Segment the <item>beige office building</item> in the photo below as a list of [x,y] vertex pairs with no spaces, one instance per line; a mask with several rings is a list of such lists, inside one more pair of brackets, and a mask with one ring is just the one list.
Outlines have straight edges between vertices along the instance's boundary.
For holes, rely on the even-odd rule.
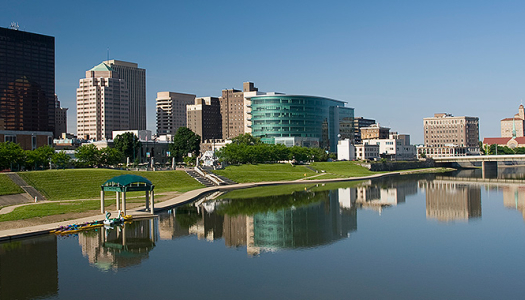
[[146,130],[146,70],[138,67],[138,64],[130,62],[115,60],[109,60],[103,62],[119,74],[119,78],[124,80],[127,85],[129,93],[129,129],[132,130]]
[[222,121],[220,113],[220,105],[219,98],[214,97],[195,98],[195,104],[191,105],[187,105],[187,127],[201,137],[202,142],[212,139],[221,139],[222,135]]
[[157,92],[156,106],[157,130],[157,135],[174,135],[177,131],[179,127],[187,127],[187,105],[193,105],[195,100],[196,95],[171,92]]
[[436,113],[434,117],[424,118],[423,122],[424,128],[424,147],[419,148],[419,154],[428,157],[464,156],[471,155],[479,155],[479,119],[476,117],[469,117],[463,116],[459,117],[455,117],[450,114],[442,113]]
[[371,125],[367,127],[363,127],[359,130],[361,131],[360,137],[361,135],[361,140],[374,139],[387,139],[389,138],[390,128],[385,127],[381,127],[380,125],[376,123]]
[[252,82],[243,82],[243,90],[229,89],[223,90],[222,95],[219,99],[222,119],[222,139],[230,139],[250,131],[249,126],[249,107],[250,101],[245,98],[245,93],[253,92],[257,92],[258,90]]
[[119,74],[106,64],[102,63],[86,72],[86,78],[80,79],[77,91],[77,134],[79,137],[97,140],[104,140],[112,138],[112,131],[129,129],[129,93],[125,81],[119,78]]

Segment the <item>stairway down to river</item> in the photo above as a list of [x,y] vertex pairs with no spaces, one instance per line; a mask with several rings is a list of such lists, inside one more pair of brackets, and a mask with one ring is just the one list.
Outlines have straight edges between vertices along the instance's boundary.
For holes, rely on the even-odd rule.
[[214,186],[213,182],[206,178],[200,175],[200,174],[193,170],[186,170],[186,173],[193,178],[198,181],[205,186],[208,187]]

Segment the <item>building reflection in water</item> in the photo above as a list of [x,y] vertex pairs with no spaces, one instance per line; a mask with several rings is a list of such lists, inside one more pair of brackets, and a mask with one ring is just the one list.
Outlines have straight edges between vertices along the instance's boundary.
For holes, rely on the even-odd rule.
[[158,240],[157,223],[156,219],[148,219],[144,220],[140,220],[121,226],[117,226],[112,229],[107,229],[101,228],[97,230],[86,231],[79,234],[79,243],[82,249],[82,254],[88,259],[91,264],[102,270],[118,269],[140,264],[141,262],[149,257],[149,253],[155,246],[156,241]]
[[503,193],[503,203],[506,208],[516,209],[517,211],[521,212],[525,221],[525,186],[514,184],[510,184],[502,187]]
[[322,186],[316,186],[309,189],[304,188],[287,194],[245,199],[228,199],[226,194],[223,199],[211,200],[193,205],[185,205],[160,216],[159,223],[160,239],[171,239],[194,234],[200,239],[211,241],[223,238],[227,247],[247,247],[248,254],[255,255],[265,252],[302,248],[310,248],[328,244],[347,237],[357,229],[357,208],[370,208],[381,211],[382,207],[395,205],[405,202],[406,195],[417,193],[417,185],[415,181],[405,183],[382,181],[383,189],[368,181],[365,186],[327,190],[322,190]]
[[420,181],[420,187],[425,189],[426,197],[426,216],[430,219],[436,219],[443,222],[462,221],[466,221],[477,218],[481,218],[481,187],[478,185],[467,184],[450,180],[434,180],[432,181]]
[[0,299],[24,299],[47,298],[58,294],[58,279],[57,238],[53,235],[47,235],[42,237],[27,239],[17,240],[10,242],[0,243]]
[[390,179],[384,179],[386,180],[375,181],[374,184],[370,183],[366,186],[357,187],[356,203],[360,206],[358,208],[374,210],[381,214],[384,208],[398,205],[404,203],[406,200],[406,196],[417,194],[417,183],[414,181],[394,181]]

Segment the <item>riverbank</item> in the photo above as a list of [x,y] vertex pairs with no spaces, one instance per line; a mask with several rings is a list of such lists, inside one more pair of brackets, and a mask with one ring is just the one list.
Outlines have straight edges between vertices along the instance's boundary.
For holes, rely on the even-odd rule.
[[[429,169],[423,169],[384,173],[365,176],[345,178],[321,179],[281,181],[274,181],[250,183],[246,183],[224,186],[216,186],[189,191],[162,201],[155,204],[155,212],[164,211],[182,204],[191,202],[207,194],[219,191],[223,192],[236,189],[244,189],[254,187],[297,184],[317,184],[334,182],[357,181],[374,179],[384,177],[418,173],[426,173],[443,172],[447,170],[442,168],[433,168]],[[55,229],[60,226],[103,220],[104,216],[97,210],[90,212],[86,212],[81,216],[72,215],[74,219],[70,219],[61,221],[42,224],[33,224],[30,220],[14,221],[8,221],[13,228],[7,229],[3,229],[4,222],[0,223],[0,241],[3,241],[48,233],[51,230]],[[155,216],[145,211],[145,207],[141,205],[137,205],[128,209],[128,214],[132,214],[134,219],[141,218],[149,218]],[[67,214],[63,216],[67,218]]]

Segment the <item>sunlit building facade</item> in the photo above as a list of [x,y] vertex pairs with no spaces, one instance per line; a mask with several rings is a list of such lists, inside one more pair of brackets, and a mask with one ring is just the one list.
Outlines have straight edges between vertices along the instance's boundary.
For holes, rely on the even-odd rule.
[[338,140],[348,138],[353,139],[354,133],[354,108],[345,107],[345,102],[321,97],[298,95],[269,95],[251,97],[251,121],[252,135],[256,137],[261,137],[263,142],[273,144],[277,138],[289,137],[303,139],[317,140],[320,148],[336,152]]

